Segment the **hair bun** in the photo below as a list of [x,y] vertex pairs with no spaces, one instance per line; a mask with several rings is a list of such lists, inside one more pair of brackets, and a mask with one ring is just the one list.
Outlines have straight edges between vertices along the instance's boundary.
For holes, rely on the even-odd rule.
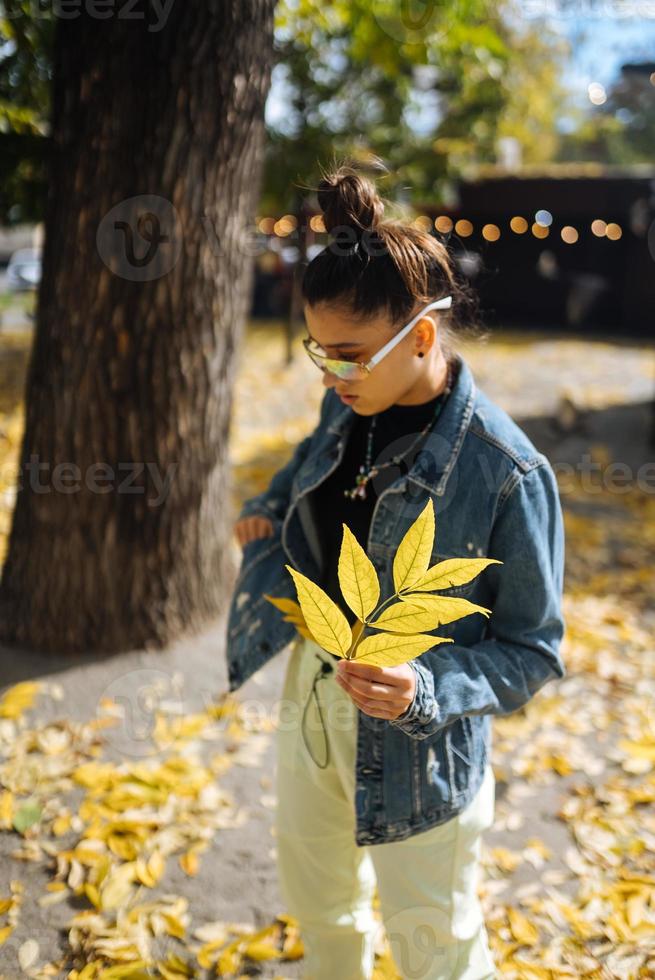
[[376,229],[382,220],[384,212],[384,205],[376,190],[374,183],[362,170],[372,168],[385,169],[378,157],[373,164],[359,165],[355,162],[345,163],[327,174],[320,180],[317,190],[318,202],[323,212],[323,220],[327,233],[344,226],[354,228],[360,238],[363,231]]

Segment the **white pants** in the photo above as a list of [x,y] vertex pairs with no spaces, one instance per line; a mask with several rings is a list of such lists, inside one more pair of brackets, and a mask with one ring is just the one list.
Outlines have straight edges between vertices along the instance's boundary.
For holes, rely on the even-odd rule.
[[[276,821],[278,870],[281,893],[289,911],[298,920],[305,951],[303,980],[367,980],[373,976],[374,948],[379,928],[372,909],[377,884],[380,913],[396,966],[403,980],[486,980],[496,976],[477,892],[481,833],[494,823],[495,781],[490,764],[480,789],[466,809],[447,822],[398,842],[361,846],[355,844],[355,777],[357,709],[349,695],[336,683],[333,659],[314,642],[298,637],[293,645],[285,679],[277,733],[277,802]],[[322,661],[334,669],[315,680]],[[312,754],[303,740],[302,727]],[[305,725],[300,724],[306,705]]]

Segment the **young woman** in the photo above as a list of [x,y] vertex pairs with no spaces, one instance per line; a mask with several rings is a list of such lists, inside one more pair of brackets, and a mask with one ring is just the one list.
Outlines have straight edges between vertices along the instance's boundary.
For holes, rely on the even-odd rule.
[[[511,417],[479,390],[455,342],[470,300],[443,243],[412,225],[383,220],[383,206],[372,181],[353,165],[344,164],[322,178],[317,193],[331,241],[307,266],[302,283],[308,336],[304,343],[326,386],[319,422],[265,491],[245,502],[234,530],[244,552],[228,618],[227,653],[231,691],[293,640],[279,715],[276,830],[280,887],[290,912],[298,918],[305,949],[305,980],[356,980],[371,977],[377,936],[372,907],[377,887],[381,916],[399,974],[418,980],[482,980],[495,974],[477,891],[481,833],[493,824],[495,787],[491,763],[491,717],[518,710],[548,681],[565,673],[559,650],[564,628],[561,609],[564,551],[563,525],[556,481],[550,465]],[[287,563],[321,585],[353,624],[355,617],[340,594],[337,571],[344,522],[377,567],[382,599],[393,594],[392,556],[429,499],[433,502],[437,530],[430,565],[454,556],[498,558],[471,582],[441,591],[491,609],[439,626],[434,635],[452,638],[399,667],[381,668],[340,660],[298,633],[266,596],[297,598]]]

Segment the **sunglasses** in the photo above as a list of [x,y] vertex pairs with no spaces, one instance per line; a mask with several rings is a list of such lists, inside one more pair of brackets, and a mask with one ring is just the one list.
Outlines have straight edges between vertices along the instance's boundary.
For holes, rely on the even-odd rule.
[[436,309],[447,309],[451,307],[452,301],[452,296],[448,295],[427,305],[405,326],[388,342],[366,362],[348,361],[330,358],[325,353],[321,354],[324,349],[310,338],[303,338],[303,344],[310,359],[323,371],[328,371],[343,380],[361,380],[369,374],[374,366],[380,362],[409,332],[418,320],[431,310]]

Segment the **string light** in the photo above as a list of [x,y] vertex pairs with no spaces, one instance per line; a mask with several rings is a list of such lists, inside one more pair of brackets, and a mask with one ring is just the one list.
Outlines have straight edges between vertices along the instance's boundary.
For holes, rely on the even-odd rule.
[[497,225],[493,224],[485,224],[482,230],[482,234],[485,240],[492,242],[497,241],[500,237],[500,230]]
[[422,215],[415,218],[413,222],[414,227],[425,233],[429,233],[432,228],[432,222],[430,218],[424,215]]
[[473,226],[471,222],[465,219],[461,219],[456,222],[455,226],[455,230],[457,234],[463,237],[469,237],[473,232]]
[[271,217],[263,217],[258,223],[258,228],[261,233],[267,235],[271,235],[274,231],[275,219]]
[[450,233],[453,227],[453,222],[451,218],[445,215],[441,215],[436,218],[434,223],[436,230],[444,234]]
[[[514,233],[520,235],[530,230],[533,236],[539,239],[547,239],[553,220],[553,215],[545,209],[539,209],[535,214],[535,220],[531,226],[523,216],[515,215],[509,220],[509,227]],[[262,234],[286,237],[297,228],[298,220],[294,214],[286,214],[278,219],[268,216],[254,219],[256,226]],[[468,237],[474,233],[474,225],[469,219],[461,218],[454,222],[448,215],[440,215],[434,219],[434,227],[442,234],[447,234],[454,230],[460,237]],[[606,223],[603,219],[595,218],[589,226],[594,236],[600,238],[605,237],[612,242],[622,239],[623,231],[617,222]],[[481,235],[487,242],[496,242],[501,238],[501,231],[499,226],[493,223],[486,223],[481,230]],[[580,233],[574,226],[564,225],[560,232],[562,241],[567,244],[574,244],[579,241]],[[323,214],[314,214],[309,220],[309,227],[316,233],[326,232]],[[431,219],[425,215],[418,215],[411,224],[422,231],[429,232],[432,225]]]

